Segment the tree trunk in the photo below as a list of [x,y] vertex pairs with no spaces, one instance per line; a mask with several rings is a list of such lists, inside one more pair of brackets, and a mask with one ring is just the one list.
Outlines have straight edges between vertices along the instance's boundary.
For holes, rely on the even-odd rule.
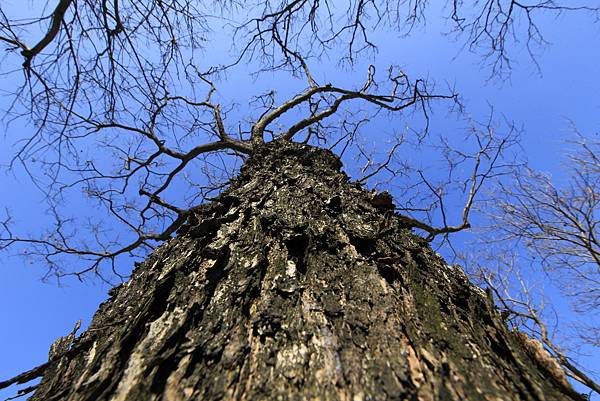
[[134,273],[129,281],[111,291],[112,298],[101,306],[88,330],[75,340],[69,338],[45,372],[32,400],[145,400],[345,400],[578,400],[582,399],[539,353],[534,353],[521,334],[509,331],[484,291],[470,284],[460,267],[447,265],[421,238],[411,233],[386,196],[377,196],[348,181],[338,158],[329,151],[293,143],[273,143],[262,146],[245,164],[238,178],[215,202],[208,204],[171,240],[159,247]]

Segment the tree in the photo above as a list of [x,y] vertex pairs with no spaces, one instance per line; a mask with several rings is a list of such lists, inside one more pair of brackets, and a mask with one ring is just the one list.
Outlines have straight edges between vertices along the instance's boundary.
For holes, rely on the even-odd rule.
[[575,298],[578,308],[583,311],[595,310],[600,304],[600,245],[597,234],[599,198],[600,162],[598,158],[599,143],[580,137],[575,143],[578,149],[571,155],[569,164],[570,174],[568,184],[563,188],[557,187],[549,177],[529,169],[516,180],[514,187],[504,187],[505,200],[498,205],[498,231],[501,235],[526,242],[530,252],[540,259],[543,267],[550,271],[558,271],[565,290],[569,296]]
[[[588,316],[597,310],[599,299],[599,262],[597,231],[598,221],[598,181],[599,177],[598,142],[592,139],[587,139],[577,132],[577,137],[570,145],[575,146],[568,158],[569,174],[564,184],[553,182],[552,178],[530,168],[524,169],[509,182],[500,186],[495,205],[489,207],[488,211],[491,215],[492,226],[486,240],[487,244],[498,243],[516,249],[515,243],[523,242],[528,253],[535,263],[548,275],[561,283],[560,288],[573,303],[575,311]],[[543,341],[558,355],[563,354],[550,339],[547,329],[529,301],[521,302],[499,294],[498,298],[504,301],[506,311],[535,325]],[[582,319],[577,330],[583,341],[597,347],[600,343],[599,330],[593,319]],[[506,273],[483,272],[486,277],[506,277]],[[510,285],[506,282],[500,286],[506,294]]]
[[[547,354],[521,335],[508,332],[494,308],[492,299],[469,285],[459,269],[445,265],[408,228],[424,231],[429,240],[470,227],[469,212],[483,182],[504,172],[504,150],[515,142],[512,133],[499,137],[490,130],[474,133],[474,149],[462,151],[443,141],[438,146],[451,168],[470,163],[461,217],[455,225],[446,218],[444,190],[411,165],[395,164],[395,150],[408,139],[399,133],[379,163],[361,147],[358,139],[362,125],[385,112],[417,111],[423,128],[410,139],[420,145],[427,139],[430,102],[459,100],[453,90],[439,91],[428,81],[410,78],[403,70],[391,66],[383,82],[369,65],[363,84],[353,87],[318,82],[310,64],[334,45],[345,45],[344,61],[354,63],[360,53],[374,48],[367,19],[375,13],[375,25],[387,23],[410,29],[424,14],[425,2],[408,2],[406,19],[400,19],[401,4],[362,2],[348,4],[348,24],[339,24],[331,4],[305,1],[261,4],[257,15],[246,18],[234,2],[218,5],[242,22],[231,25],[238,52],[230,64],[199,65],[201,47],[212,17],[203,5],[192,2],[102,3],[61,0],[48,18],[19,22],[2,10],[2,40],[13,53],[20,53],[24,82],[14,93],[15,105],[7,112],[30,116],[38,126],[12,160],[28,170],[33,162],[43,166],[46,176],[30,175],[46,194],[56,224],[45,237],[34,238],[15,235],[8,215],[4,223],[3,247],[27,246],[27,253],[43,257],[52,275],[82,277],[91,271],[110,281],[107,265],[120,277],[119,256],[152,254],[98,314],[91,328],[75,341],[75,333],[56,343],[48,364],[15,380],[20,381],[46,373],[35,397],[101,398],[162,396],[183,399],[198,397],[264,397],[319,394],[330,397],[388,398],[432,395],[439,398],[504,394],[508,397],[551,399],[578,398]],[[489,44],[485,55],[495,75],[504,71],[509,60],[507,46],[516,12],[527,16],[527,41],[543,39],[531,16],[538,10],[571,11],[550,1],[530,6],[511,1],[507,9],[495,2],[486,2],[472,21],[464,19],[457,2],[451,5],[451,20],[467,35],[471,48]],[[285,71],[305,79],[305,89],[281,102],[271,90],[255,97],[255,118],[236,130],[226,119],[234,111],[218,100],[217,84],[240,63],[259,59],[259,71]],[[339,174],[339,160],[314,145],[363,156],[368,165],[361,183],[381,172],[416,177],[419,197],[432,199],[428,206],[409,198],[397,209],[406,213],[398,217],[389,195],[364,193]],[[105,230],[102,218],[87,225],[91,235],[81,236],[76,230],[82,226],[65,213],[64,206],[72,188],[81,188],[131,231],[123,241]],[[47,27],[40,40],[29,46],[23,28],[40,22]],[[184,180],[193,188],[188,199],[169,200]],[[221,161],[227,179],[243,164],[240,176],[229,185],[214,164]],[[411,212],[438,212],[442,222],[416,218]],[[96,143],[113,154],[113,160],[94,157]],[[154,43],[156,51],[145,52],[143,43]],[[256,376],[268,367],[276,376]],[[226,186],[230,188],[215,198],[209,197]],[[206,174],[186,173],[195,166]],[[327,276],[339,286],[326,287]],[[64,258],[77,257],[77,266]]]
[[183,226],[178,237],[165,243],[145,262],[138,267],[131,280],[113,291],[113,299],[101,308],[88,331],[76,340],[71,336],[59,341],[50,357],[50,363],[33,399],[172,399],[402,399],[413,398],[438,399],[584,399],[571,389],[560,369],[550,370],[504,325],[490,298],[470,283],[459,267],[446,265],[420,238],[411,234],[405,220],[391,214],[394,206],[353,184],[339,170],[340,160],[328,151],[278,140],[259,148],[245,164],[236,182],[212,203],[203,206],[188,225]]

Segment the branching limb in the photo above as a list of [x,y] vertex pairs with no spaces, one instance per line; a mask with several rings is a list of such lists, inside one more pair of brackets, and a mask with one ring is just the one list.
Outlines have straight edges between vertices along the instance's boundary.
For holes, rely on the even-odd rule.
[[[455,233],[471,228],[470,216],[477,198],[485,184],[491,180],[507,174],[517,165],[515,161],[509,160],[507,152],[518,143],[518,133],[513,125],[509,125],[506,133],[498,135],[493,120],[493,109],[488,120],[482,127],[473,122],[469,139],[478,147],[472,151],[461,150],[458,146],[451,144],[447,139],[441,138],[434,149],[445,156],[445,167],[448,177],[446,181],[438,184],[431,181],[422,169],[416,169],[417,184],[411,183],[414,188],[424,187],[416,191],[416,197],[427,199],[427,192],[431,199],[431,205],[424,208],[422,200],[420,209],[416,209],[409,204],[399,207],[399,211],[411,213],[415,211],[430,213],[437,209],[442,224],[435,225],[409,215],[404,217],[408,224],[427,233],[427,240],[432,241],[438,236],[443,235],[446,240],[449,234]],[[454,225],[449,223],[449,213],[455,214],[454,210],[456,206],[449,208],[446,204],[446,200],[450,186],[456,186],[465,196],[461,207],[460,222]],[[470,175],[461,183],[454,176],[458,166],[470,165]]]
[[[354,99],[361,100],[374,107],[391,112],[397,112],[420,103],[424,107],[429,100],[436,99],[457,100],[457,94],[446,95],[429,93],[424,82],[418,79],[412,84],[404,73],[395,76],[390,73],[389,81],[391,88],[389,94],[370,93],[370,89],[375,86],[374,81],[375,68],[370,65],[367,78],[361,89],[355,90],[350,90],[329,84],[322,86],[314,86],[265,114],[256,122],[252,128],[253,135],[262,138],[265,130],[271,123],[279,118],[284,114],[299,106],[309,102],[316,96],[320,96],[322,101],[329,106],[319,111],[312,111],[310,116],[296,123],[279,136],[280,140],[292,140],[296,134],[336,113],[341,105],[346,102]],[[331,100],[324,97],[329,95],[335,96]]]
[[51,23],[47,32],[43,38],[35,45],[30,49],[26,48],[21,52],[26,60],[24,66],[27,70],[31,64],[31,60],[37,55],[41,53],[56,37],[63,23],[66,12],[73,2],[73,0],[59,0],[59,2],[52,14],[51,19]]

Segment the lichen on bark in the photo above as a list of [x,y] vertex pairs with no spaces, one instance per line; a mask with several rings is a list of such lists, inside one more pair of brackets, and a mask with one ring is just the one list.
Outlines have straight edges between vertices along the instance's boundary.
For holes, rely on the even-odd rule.
[[130,280],[111,291],[112,298],[101,306],[88,329],[73,343],[77,350],[52,363],[31,400],[366,400],[578,400],[582,398],[563,382],[556,381],[532,358],[514,333],[508,330],[482,290],[472,285],[459,267],[448,265],[386,205],[374,201],[373,194],[348,180],[337,157],[329,151],[300,144],[278,142],[262,145],[246,162],[236,180],[213,202],[202,206],[174,238],[163,244],[135,270]]

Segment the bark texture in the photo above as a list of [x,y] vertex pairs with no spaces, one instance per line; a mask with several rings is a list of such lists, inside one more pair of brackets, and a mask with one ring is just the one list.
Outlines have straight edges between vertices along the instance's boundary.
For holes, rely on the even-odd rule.
[[111,291],[112,298],[101,306],[88,330],[65,347],[70,351],[52,363],[31,400],[130,400],[342,400],[346,401],[377,400],[579,400],[583,398],[535,358],[515,333],[509,332],[484,291],[470,284],[460,267],[448,265],[403,223],[402,217],[394,214],[389,198],[371,193],[348,181],[338,158],[326,150],[290,143],[271,143],[259,148],[247,162],[236,181],[215,202],[208,204],[171,240],[159,247],[134,273],[129,281]]

